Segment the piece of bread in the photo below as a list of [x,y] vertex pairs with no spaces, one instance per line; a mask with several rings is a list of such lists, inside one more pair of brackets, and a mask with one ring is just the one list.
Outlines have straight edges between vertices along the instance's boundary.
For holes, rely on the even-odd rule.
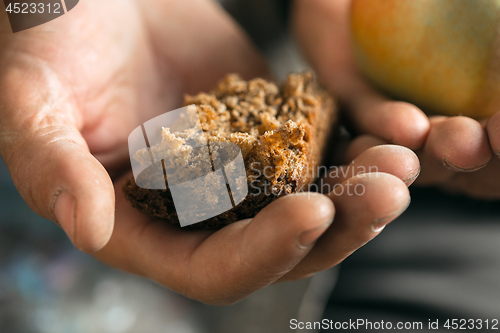
[[[209,94],[201,93],[195,96],[185,96],[185,105],[195,105],[204,132],[209,142],[221,144],[228,143],[236,144],[240,147],[245,166],[249,194],[239,205],[213,218],[194,224],[189,228],[204,229],[215,229],[236,221],[253,217],[263,208],[278,197],[303,190],[318,176],[317,171],[322,159],[325,146],[337,120],[337,109],[334,99],[317,84],[311,72],[289,75],[280,89],[273,83],[260,79],[245,81],[235,74],[227,75]],[[151,190],[138,187],[133,179],[126,182],[123,189],[126,198],[135,208],[152,217],[162,219],[174,224],[179,224],[172,196],[169,190]],[[164,140],[175,140],[169,130],[164,128]],[[168,164],[176,162],[167,161],[164,167],[168,168]],[[144,177],[153,177],[146,172]],[[135,158],[141,159],[139,152]],[[156,150],[163,149],[159,145]]]

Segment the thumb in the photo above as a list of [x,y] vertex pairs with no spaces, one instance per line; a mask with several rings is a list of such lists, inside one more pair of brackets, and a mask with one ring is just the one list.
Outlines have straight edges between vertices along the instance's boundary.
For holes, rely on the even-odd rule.
[[22,197],[33,210],[42,217],[52,220],[62,227],[76,247],[85,252],[93,252],[103,247],[109,239],[112,231],[114,218],[114,193],[111,181],[104,168],[89,152],[82,138],[76,129],[66,127],[50,128],[42,129],[20,138],[21,142],[6,147],[7,154],[3,155],[14,182]]
[[38,116],[28,116],[24,118],[17,113],[17,117],[9,117],[9,113],[4,111],[0,128],[0,152],[19,192],[30,208],[42,217],[52,220],[62,227],[76,247],[85,252],[95,252],[106,244],[111,236],[114,220],[114,192],[111,180],[103,166],[90,154],[86,142],[71,121],[60,115],[42,117]]
[[84,122],[73,97],[71,90],[67,89],[56,74],[43,62],[34,57],[10,53],[8,60],[3,59],[0,74],[0,153],[6,164],[20,194],[30,207],[39,215],[55,222],[62,227],[76,247],[85,252],[93,252],[103,247],[108,241],[112,232],[114,221],[114,189],[110,178],[103,166],[92,156],[79,128],[83,127]]
[[112,232],[114,220],[114,190],[111,180],[103,166],[90,154],[85,142],[77,129],[69,126],[49,126],[36,130],[31,133],[16,135],[16,142],[7,143],[1,142],[2,154],[12,176],[14,182],[22,197],[33,210],[40,215],[57,223],[62,227],[76,247],[85,252],[94,252],[103,247],[108,241]]

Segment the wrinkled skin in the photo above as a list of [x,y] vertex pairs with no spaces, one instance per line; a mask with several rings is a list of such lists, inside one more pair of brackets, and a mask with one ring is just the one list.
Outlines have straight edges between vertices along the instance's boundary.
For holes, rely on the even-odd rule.
[[[409,202],[408,186],[419,173],[419,160],[410,149],[390,145],[373,147],[360,154],[350,166],[377,166],[380,172],[327,179],[329,183],[353,186],[359,184],[366,190],[362,196],[337,193],[289,195],[272,203],[250,220],[240,221],[218,231],[189,231],[152,220],[133,209],[123,196],[121,187],[129,173],[127,137],[134,128],[146,120],[180,106],[183,93],[195,93],[208,89],[227,72],[238,72],[245,78],[270,76],[264,61],[241,30],[215,3],[207,0],[85,0],[63,17],[39,27],[15,34],[10,33],[5,12],[0,17],[0,152],[22,197],[35,212],[59,224],[78,248],[115,267],[150,278],[189,297],[211,304],[231,304],[276,281],[302,278],[337,264],[374,237],[390,222],[405,210]],[[428,132],[426,119],[422,115],[423,132]],[[425,140],[416,137],[419,145]]]

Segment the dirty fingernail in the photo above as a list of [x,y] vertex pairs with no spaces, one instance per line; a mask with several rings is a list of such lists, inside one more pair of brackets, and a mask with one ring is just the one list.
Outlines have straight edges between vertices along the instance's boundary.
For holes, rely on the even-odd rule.
[[406,211],[409,206],[411,202],[411,198],[410,197],[408,201],[403,208],[394,213],[382,218],[376,219],[371,225],[371,230],[376,233],[378,233],[382,231],[389,223],[399,216],[405,211]]
[[444,158],[443,163],[444,166],[448,169],[453,171],[462,172],[473,172],[479,170],[483,168],[487,165],[487,163],[476,167],[466,168],[462,168],[457,166],[453,164],[446,158]]
[[411,177],[408,179],[404,181],[406,185],[410,185],[412,183],[417,179],[421,172],[421,168],[419,168],[416,174],[415,174]]

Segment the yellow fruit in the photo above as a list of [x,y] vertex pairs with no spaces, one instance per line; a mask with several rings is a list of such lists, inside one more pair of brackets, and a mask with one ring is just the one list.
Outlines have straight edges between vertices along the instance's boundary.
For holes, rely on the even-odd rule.
[[489,116],[500,110],[500,0],[353,0],[351,22],[354,54],[361,71],[377,86],[394,97],[414,103],[427,112],[449,115],[463,115],[477,118]]

